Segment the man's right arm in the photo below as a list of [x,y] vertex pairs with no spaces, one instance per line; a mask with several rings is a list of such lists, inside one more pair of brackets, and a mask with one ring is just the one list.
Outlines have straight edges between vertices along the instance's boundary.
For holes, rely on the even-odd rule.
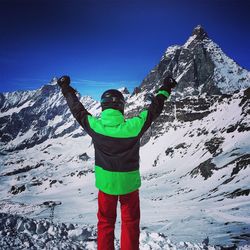
[[70,110],[74,117],[82,127],[86,130],[88,130],[87,119],[86,119],[88,115],[91,115],[85,108],[76,95],[76,90],[71,87],[70,84],[70,78],[67,76],[62,76],[57,82],[60,87],[61,87],[62,93],[64,96],[70,109]]

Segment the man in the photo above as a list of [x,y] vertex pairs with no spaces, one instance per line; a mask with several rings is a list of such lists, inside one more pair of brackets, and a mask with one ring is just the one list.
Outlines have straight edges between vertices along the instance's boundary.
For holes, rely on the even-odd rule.
[[117,202],[120,201],[121,207],[121,250],[139,250],[139,236],[140,232],[139,225],[140,220],[139,189],[141,185],[141,180],[139,170],[139,155],[140,139],[145,131],[149,128],[151,124],[161,113],[164,105],[164,101],[168,98],[171,93],[172,88],[176,87],[176,81],[170,77],[165,78],[162,86],[157,92],[156,96],[151,98],[151,104],[137,116],[126,120],[124,117],[124,109],[125,101],[122,93],[117,90],[113,89],[105,91],[101,97],[101,102],[102,112],[100,118],[93,117],[84,107],[77,97],[76,92],[70,85],[70,77],[64,76],[58,80],[58,84],[61,88],[64,96],[73,115],[86,132],[92,137],[95,150],[95,170],[96,186],[99,190],[98,197],[98,235],[97,240],[98,250],[114,250],[114,232],[116,217]]

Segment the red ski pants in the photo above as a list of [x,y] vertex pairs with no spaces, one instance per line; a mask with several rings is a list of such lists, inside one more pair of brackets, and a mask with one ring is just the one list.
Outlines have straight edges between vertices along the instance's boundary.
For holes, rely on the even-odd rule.
[[99,191],[98,196],[98,215],[97,213],[98,221],[98,235],[97,240],[98,250],[114,250],[114,233],[116,218],[116,213],[118,198],[121,206],[121,243],[121,250],[139,250],[139,238],[140,232],[139,228],[140,218],[139,192],[138,190],[133,192],[125,195],[110,195]]

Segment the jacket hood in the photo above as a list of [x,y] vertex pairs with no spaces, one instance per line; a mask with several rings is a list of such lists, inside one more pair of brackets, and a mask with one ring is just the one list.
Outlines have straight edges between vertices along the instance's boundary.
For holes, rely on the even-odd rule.
[[121,112],[121,111],[113,109],[107,109],[103,111],[102,110],[101,117],[101,121],[103,125],[108,126],[116,126],[124,122],[125,121],[124,116]]

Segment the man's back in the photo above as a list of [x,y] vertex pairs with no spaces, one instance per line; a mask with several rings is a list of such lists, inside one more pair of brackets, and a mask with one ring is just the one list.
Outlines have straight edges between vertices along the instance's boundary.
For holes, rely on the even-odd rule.
[[141,185],[141,180],[139,170],[139,155],[140,139],[143,134],[162,111],[165,101],[171,93],[171,88],[176,86],[176,82],[171,78],[166,78],[166,86],[164,85],[159,89],[157,95],[153,98],[149,107],[137,116],[127,120],[123,119],[125,99],[122,94],[117,90],[112,89],[104,92],[101,98],[102,113],[100,118],[93,117],[84,107],[77,97],[73,88],[69,86],[70,82],[70,78],[66,76],[59,79],[58,84],[62,88],[62,92],[66,99],[70,109],[73,115],[79,123],[92,138],[95,149],[95,168],[96,186],[99,190],[98,197],[98,250],[109,250],[114,249],[114,231],[116,216],[117,201],[119,199],[121,206],[122,232],[121,233],[121,249],[132,250],[139,250],[139,236],[140,232],[139,225],[140,217],[139,194],[139,188]]

